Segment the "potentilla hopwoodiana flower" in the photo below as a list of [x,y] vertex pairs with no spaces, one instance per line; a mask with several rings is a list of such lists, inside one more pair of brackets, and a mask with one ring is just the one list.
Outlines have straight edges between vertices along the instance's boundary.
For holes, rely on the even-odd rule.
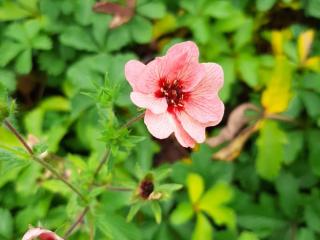
[[205,131],[206,127],[217,125],[222,119],[224,111],[224,105],[218,96],[218,92],[223,85],[223,71],[220,65],[213,63],[199,63],[199,50],[195,43],[189,41],[177,44],[170,48],[165,56],[157,57],[146,65],[136,60],[130,60],[125,67],[125,75],[133,90],[130,96],[133,103],[139,107],[146,109],[144,121],[150,133],[155,137],[161,139],[167,138],[173,133],[180,144],[185,147],[194,147],[196,143],[201,143],[205,141]]

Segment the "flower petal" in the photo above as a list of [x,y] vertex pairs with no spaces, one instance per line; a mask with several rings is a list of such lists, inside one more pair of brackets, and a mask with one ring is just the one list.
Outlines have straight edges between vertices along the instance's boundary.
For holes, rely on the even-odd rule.
[[214,126],[218,124],[222,119],[224,112],[224,105],[220,98],[216,95],[209,99],[200,95],[195,95],[191,94],[191,95],[184,105],[185,111],[193,118],[201,123],[210,123],[210,126]]
[[179,111],[181,112],[177,112],[177,117],[181,123],[183,128],[184,128],[189,135],[197,142],[200,143],[204,142],[206,137],[205,128],[206,126],[195,120],[186,113],[183,111]]
[[217,95],[218,91],[222,88],[224,81],[224,76],[222,67],[220,65],[213,63],[203,63],[202,65],[205,67],[206,75],[192,91],[192,95],[197,95],[208,98],[209,99],[216,95]]
[[125,66],[125,74],[126,78],[134,91],[144,92],[145,89],[140,89],[140,85],[143,86],[143,83],[141,83],[141,75],[142,75],[144,71],[146,66],[141,62],[136,60],[131,60],[127,62]]
[[133,103],[139,107],[148,109],[152,111],[153,113],[158,114],[166,112],[168,106],[165,98],[161,98],[155,97],[155,95],[153,93],[149,94],[145,94],[138,92],[131,92],[130,96]]
[[171,47],[164,58],[167,63],[166,74],[169,80],[169,81],[173,81],[177,79],[181,81],[184,91],[189,91],[195,87],[206,75],[205,67],[199,63],[199,51],[197,46],[194,42],[189,41],[177,44],[176,44]]
[[181,54],[183,52],[187,53],[188,57],[193,59],[196,61],[198,61],[199,55],[199,51],[197,46],[194,42],[190,41],[184,41],[186,42],[178,43],[169,48],[167,52],[167,56],[170,57]]
[[194,147],[196,142],[195,141],[189,134],[185,131],[180,122],[175,115],[174,117],[173,115],[173,119],[175,124],[175,128],[174,130],[175,136],[178,142],[184,147],[189,147],[193,148]]
[[55,240],[63,240],[62,238],[57,235],[53,232],[45,229],[39,228],[33,228],[29,230],[28,230],[23,237],[22,240],[32,240],[36,239],[42,234],[51,234],[54,239]]
[[163,139],[169,137],[174,130],[173,122],[172,121],[171,116],[167,112],[159,114],[155,114],[149,110],[147,110],[145,114],[144,121],[150,133],[155,137],[159,139]]

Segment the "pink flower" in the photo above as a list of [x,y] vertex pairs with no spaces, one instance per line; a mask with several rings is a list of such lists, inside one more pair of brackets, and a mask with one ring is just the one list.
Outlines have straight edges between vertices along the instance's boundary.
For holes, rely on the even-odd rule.
[[202,143],[205,139],[205,128],[211,126],[215,126],[221,121],[224,111],[224,106],[222,102],[219,98],[218,93],[223,84],[223,70],[218,64],[212,63],[198,63],[199,52],[195,43],[189,41],[177,44],[170,48],[165,56],[156,58],[146,65],[138,61],[134,60],[127,62],[125,69],[125,74],[128,81],[133,89],[130,96],[133,103],[139,107],[146,109],[144,121],[151,134],[156,138],[163,139],[174,133],[180,144],[185,147],[194,147],[195,143]]
[[63,240],[62,238],[57,235],[53,232],[42,228],[32,228],[26,232],[22,239],[23,240]]

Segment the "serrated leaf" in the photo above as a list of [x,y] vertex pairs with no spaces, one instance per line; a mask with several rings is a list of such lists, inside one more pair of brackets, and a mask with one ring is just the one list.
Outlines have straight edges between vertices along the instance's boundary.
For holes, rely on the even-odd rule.
[[152,19],[158,19],[162,18],[165,14],[166,10],[165,5],[161,2],[148,2],[144,4],[142,4],[137,6],[136,10],[140,15],[151,18]]
[[264,12],[269,10],[273,7],[276,2],[276,0],[257,0],[256,3],[256,7],[258,11]]
[[275,179],[279,172],[282,163],[284,158],[284,147],[287,141],[286,133],[280,129],[277,122],[272,121],[268,120],[263,122],[260,130],[260,134],[257,140],[257,144],[258,152],[256,162],[256,168],[259,175],[263,178],[270,181]]
[[6,238],[7,239],[12,239],[13,232],[14,220],[9,210],[8,209],[0,208],[0,220],[1,218],[0,225],[0,236],[2,236]]
[[79,50],[93,51],[94,52],[98,50],[96,45],[95,45],[93,40],[90,35],[85,29],[78,26],[69,26],[60,36],[60,41],[67,46],[69,46]]
[[144,18],[139,16],[135,16],[130,22],[130,32],[131,34],[133,39],[138,43],[146,43],[150,41],[152,37],[152,25],[148,20]]
[[0,53],[1,51],[0,58],[0,66],[3,67],[7,65],[10,61],[16,57],[23,48],[23,47],[21,44],[9,41],[5,41],[1,44],[0,49]]
[[32,12],[27,11],[27,9],[21,8],[19,5],[14,2],[9,0],[10,1],[4,1],[0,7],[0,21],[8,21],[21,19],[29,16],[32,15]]
[[30,49],[26,49],[18,56],[16,60],[15,67],[18,73],[22,74],[26,74],[30,72],[32,68],[32,50]]

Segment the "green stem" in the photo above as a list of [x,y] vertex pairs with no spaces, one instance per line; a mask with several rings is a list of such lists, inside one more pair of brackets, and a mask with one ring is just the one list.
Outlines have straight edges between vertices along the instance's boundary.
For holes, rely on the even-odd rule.
[[73,185],[69,182],[62,176],[60,175],[58,171],[45,161],[38,157],[34,155],[34,153],[32,149],[24,139],[22,136],[16,129],[8,120],[4,120],[4,124],[16,137],[24,147],[34,161],[35,161],[41,165],[46,169],[50,171],[53,175],[61,181],[67,186],[80,197],[83,201],[87,203],[88,202],[85,196]]
[[[108,149],[106,149],[101,160],[94,173],[94,177],[93,180],[89,186],[89,192],[91,191],[94,186],[94,182],[95,180],[98,176],[103,167],[108,161],[112,152]],[[69,227],[64,235],[64,239],[67,239],[73,232],[76,228],[83,220],[85,216],[89,211],[89,206],[86,206],[71,226]],[[144,117],[145,113],[144,112],[131,119],[127,122],[120,127],[122,128],[127,128]],[[124,188],[118,188],[116,187],[109,190],[118,191],[128,191],[128,189]]]

